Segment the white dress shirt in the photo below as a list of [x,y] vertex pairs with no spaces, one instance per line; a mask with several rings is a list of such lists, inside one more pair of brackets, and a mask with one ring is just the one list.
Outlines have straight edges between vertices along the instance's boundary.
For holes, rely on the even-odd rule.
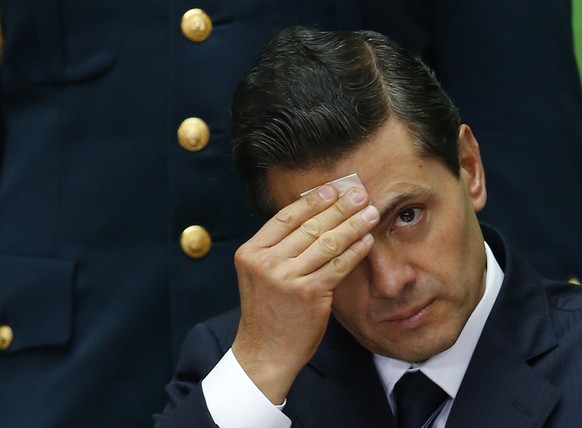
[[[393,388],[402,375],[409,370],[420,370],[447,393],[451,397],[435,421],[434,428],[443,428],[485,323],[500,290],[504,275],[488,245],[485,243],[487,262],[486,281],[484,295],[469,318],[458,339],[452,347],[421,364],[413,364],[385,357],[374,355],[374,361],[391,406],[394,410]],[[230,349],[202,382],[202,388],[208,409],[216,424],[221,428],[255,428],[259,425],[263,428],[290,428],[291,420],[281,411],[285,405],[275,406],[268,400],[246,374]]]

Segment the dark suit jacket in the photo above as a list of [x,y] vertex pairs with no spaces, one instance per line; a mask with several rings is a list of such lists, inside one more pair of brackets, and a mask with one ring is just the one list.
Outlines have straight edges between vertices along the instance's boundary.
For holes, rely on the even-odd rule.
[[[447,427],[472,428],[510,427],[529,428],[543,427],[570,428],[582,423],[582,292],[577,286],[544,280],[534,271],[504,242],[503,238],[490,228],[484,227],[485,237],[505,273],[505,278],[498,298],[487,321],[449,416]],[[289,393],[285,411],[292,419],[294,427],[375,428],[395,427],[394,421],[370,353],[364,349],[336,322],[332,320],[322,343],[313,359],[300,373]],[[157,417],[157,427],[214,427],[201,392],[200,381],[213,367],[230,346],[235,334],[238,317],[236,311],[196,326],[189,334],[173,379],[167,388],[170,399],[163,415]]]
[[460,109],[462,120],[471,126],[479,142],[485,166],[489,199],[486,207],[480,215],[481,221],[495,225],[543,276],[563,280],[575,276],[582,280],[582,221],[582,89],[573,48],[571,0],[390,0],[390,8],[384,7],[386,0],[371,0],[371,10],[365,25],[380,30],[421,55],[432,67],[446,90]]
[[[232,261],[234,250],[257,229],[259,222],[250,211],[230,159],[230,106],[234,87],[271,38],[283,28],[295,24],[317,24],[326,29],[359,27],[356,0],[291,1],[223,0],[0,0],[4,45],[1,62],[0,207],[0,325],[10,325],[15,335],[9,350],[0,351],[0,426],[10,428],[128,428],[149,426],[152,413],[161,408],[166,400],[163,390],[175,364],[180,346],[191,326],[238,304],[236,280]],[[210,142],[204,150],[193,153],[180,148],[175,134],[182,120],[198,116],[210,126]],[[180,233],[189,225],[204,225],[214,240],[209,254],[197,261],[186,256],[179,247]],[[202,8],[213,21],[212,35],[201,43],[191,42],[180,31],[181,16],[190,8]]]

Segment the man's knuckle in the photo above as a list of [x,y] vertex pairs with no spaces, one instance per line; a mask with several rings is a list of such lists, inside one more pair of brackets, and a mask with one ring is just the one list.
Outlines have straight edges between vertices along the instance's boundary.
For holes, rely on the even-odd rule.
[[338,236],[334,233],[330,232],[325,232],[327,233],[322,234],[318,242],[323,250],[334,255],[338,253],[340,246],[339,240]]
[[359,221],[353,217],[351,217],[347,222],[347,223],[350,227],[353,233],[354,232],[359,232],[361,228],[361,222],[357,222]]
[[345,274],[349,269],[349,264],[345,257],[341,256],[340,256],[333,258],[330,262],[333,269],[337,274]]
[[338,202],[333,205],[334,209],[339,216],[339,217],[344,218],[348,216],[347,210],[345,208],[340,202]]
[[275,258],[267,251],[257,251],[256,249],[242,245],[235,253],[234,256],[235,266],[244,268],[249,271],[254,272],[269,271],[274,266]]
[[274,217],[274,221],[280,225],[285,226],[287,226],[292,225],[295,217],[295,215],[292,209],[288,207],[286,207],[277,213]]
[[234,255],[234,258],[235,264],[242,264],[246,263],[249,259],[251,253],[246,245],[243,245],[237,249]]
[[264,253],[256,257],[254,265],[257,271],[262,272],[271,272],[277,264],[277,260],[273,255],[268,252],[264,252]]
[[301,225],[300,229],[303,233],[309,237],[314,238],[318,238],[321,234],[321,224],[317,218],[310,218],[305,222]]

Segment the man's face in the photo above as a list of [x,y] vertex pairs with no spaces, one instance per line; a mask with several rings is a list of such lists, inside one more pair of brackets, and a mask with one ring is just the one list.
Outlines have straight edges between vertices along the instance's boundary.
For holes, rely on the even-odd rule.
[[307,171],[273,169],[266,174],[269,191],[279,209],[296,200],[301,192],[356,171],[370,194],[370,199],[380,212],[382,221],[373,230],[375,242],[371,252],[335,289],[333,299],[333,313],[345,328],[365,347],[375,353],[412,362],[421,362],[453,345],[483,293],[486,261],[483,240],[475,213],[484,206],[486,197],[484,178],[478,147],[468,127],[462,126],[460,134],[461,177],[457,178],[437,159],[420,157],[405,126],[396,120],[390,120],[372,138],[346,159],[339,161],[331,170],[315,169]]

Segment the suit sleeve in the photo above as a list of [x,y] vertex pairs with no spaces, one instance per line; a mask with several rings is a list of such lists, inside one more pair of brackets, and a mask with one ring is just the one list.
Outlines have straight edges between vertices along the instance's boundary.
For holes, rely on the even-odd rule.
[[216,337],[206,324],[199,324],[189,333],[183,346],[181,354],[174,374],[166,389],[169,399],[165,408],[161,414],[154,414],[155,428],[189,428],[193,427],[200,428],[215,428],[216,426],[207,408],[201,386],[201,382],[220,359],[226,351],[219,343]]

